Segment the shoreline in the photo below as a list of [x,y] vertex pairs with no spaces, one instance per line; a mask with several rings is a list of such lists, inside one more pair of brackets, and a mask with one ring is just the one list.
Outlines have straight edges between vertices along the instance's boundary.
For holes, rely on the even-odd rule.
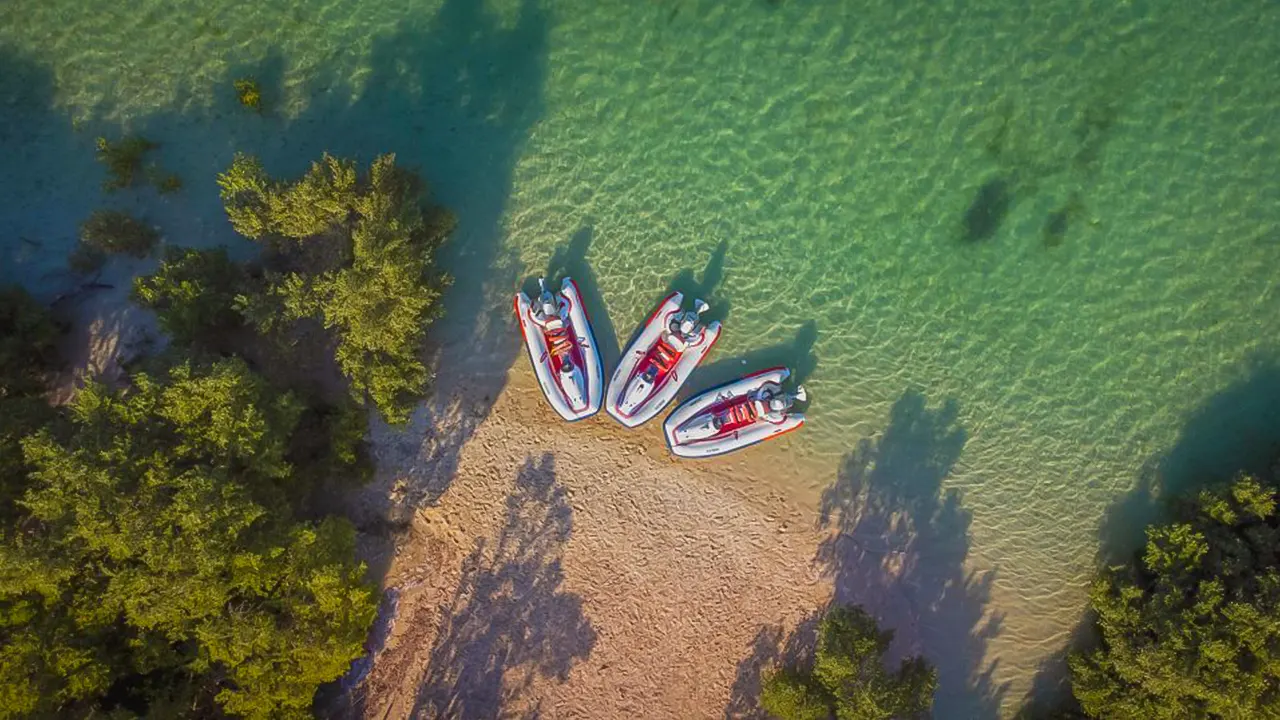
[[[761,669],[804,648],[810,620],[831,602],[864,605],[895,637],[888,661],[922,653],[940,669],[939,716],[1010,715],[1025,688],[997,675],[981,640],[1003,620],[988,607],[993,574],[963,562],[967,517],[943,497],[888,498],[886,507],[866,495],[870,477],[850,468],[807,454],[802,433],[716,458],[692,461],[670,456],[657,421],[627,430],[604,414],[567,426],[546,403],[524,356],[502,352],[503,336],[489,327],[486,360],[464,361],[475,341],[446,322],[433,352],[438,373],[432,391],[405,429],[371,421],[369,441],[376,471],[373,481],[335,496],[335,508],[359,528],[359,554],[386,595],[367,642],[371,652],[322,705],[342,717],[480,716],[540,707],[551,717],[752,717]],[[70,342],[95,374],[111,376],[129,356],[155,343],[156,331],[120,290],[96,294],[78,306]]]
[[[818,529],[812,507],[783,491],[787,485],[746,473],[745,463],[760,467],[762,453],[785,459],[790,448],[761,446],[730,461],[690,463],[669,458],[657,425],[630,432],[603,415],[575,425],[569,433],[543,400],[527,363],[516,362],[490,411],[459,450],[454,478],[436,504],[419,507],[404,522],[382,585],[395,596],[395,615],[384,646],[340,713],[349,717],[470,716],[538,708],[555,717],[707,717],[751,710],[760,667],[776,656],[794,629],[831,599],[832,583],[813,562],[826,531]],[[360,493],[396,493],[407,467],[387,467],[386,457],[401,454],[405,438],[374,432],[380,479]],[[466,391],[438,383],[439,393]]]

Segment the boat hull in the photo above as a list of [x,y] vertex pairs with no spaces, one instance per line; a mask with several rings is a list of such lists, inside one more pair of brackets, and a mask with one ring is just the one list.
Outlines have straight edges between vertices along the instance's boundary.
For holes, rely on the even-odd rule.
[[515,295],[514,306],[526,349],[540,386],[548,402],[564,420],[577,421],[595,414],[601,408],[603,392],[603,372],[600,355],[589,320],[576,284],[569,278],[564,278],[557,300],[566,312],[566,328],[572,343],[571,355],[581,374],[565,374],[558,371],[543,328],[533,320],[530,298],[522,292]]
[[636,427],[658,415],[674,398],[689,376],[710,350],[722,332],[720,322],[713,322],[703,328],[699,340],[690,344],[658,382],[638,400],[629,390],[634,391],[638,375],[674,315],[680,311],[684,296],[679,292],[673,292],[659,304],[635,338],[623,353],[606,389],[605,410],[626,427]]
[[679,457],[702,458],[718,456],[769,440],[800,428],[805,419],[802,413],[791,413],[780,423],[774,423],[763,417],[759,417],[749,424],[709,436],[690,439],[690,435],[700,419],[720,408],[744,401],[749,394],[769,383],[779,385],[790,376],[790,371],[782,366],[760,371],[709,390],[688,400],[671,413],[663,423],[664,434],[671,452]]

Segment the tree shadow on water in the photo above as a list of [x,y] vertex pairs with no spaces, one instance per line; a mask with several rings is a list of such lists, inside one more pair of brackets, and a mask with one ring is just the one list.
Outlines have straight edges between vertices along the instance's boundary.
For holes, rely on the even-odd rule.
[[396,151],[398,161],[419,168],[432,187],[433,199],[453,211],[458,225],[439,254],[441,263],[454,281],[444,299],[445,316],[431,328],[436,392],[404,436],[409,459],[398,473],[411,478],[410,505],[434,504],[454,480],[459,450],[488,414],[519,351],[518,333],[514,331],[509,294],[523,271],[517,258],[504,248],[504,216],[515,169],[531,130],[543,113],[549,13],[538,0],[525,0],[514,23],[506,23],[480,2],[448,0],[433,18],[403,24],[392,34],[374,40],[371,75],[353,108],[341,108],[343,92],[317,92],[317,106],[292,125],[309,124],[320,141],[301,140],[313,157],[325,148],[342,154],[369,157],[378,152]]
[[[76,224],[98,205],[125,206],[181,245],[228,245],[240,257],[252,257],[257,247],[232,232],[218,197],[215,174],[229,166],[237,150],[256,154],[273,177],[295,178],[325,151],[366,164],[380,153],[394,152],[400,165],[419,171],[430,187],[430,200],[453,211],[458,225],[438,254],[440,265],[454,280],[443,301],[445,316],[431,327],[427,361],[436,378],[434,394],[406,429],[388,432],[378,461],[387,477],[406,478],[409,486],[399,505],[433,504],[452,482],[460,449],[487,415],[519,350],[508,295],[521,272],[519,261],[504,246],[504,217],[516,167],[532,129],[543,113],[550,14],[541,0],[523,0],[515,16],[499,15],[482,2],[446,0],[436,13],[410,16],[389,32],[372,37],[366,70],[354,75],[340,58],[307,66],[302,81],[286,83],[293,58],[275,47],[244,49],[226,59],[227,72],[213,84],[179,86],[166,106],[145,114],[117,112],[120,101],[109,96],[74,128],[67,114],[55,107],[52,72],[21,54],[0,47],[0,106],[0,151],[28,170],[22,182],[0,183],[6,201],[0,205],[1,276],[8,276],[10,255],[40,252],[41,266],[65,268],[64,256],[75,242]],[[183,179],[182,191],[161,197],[144,184],[109,195],[101,193],[102,170],[94,158],[94,135],[116,138],[134,132],[160,144],[152,159]],[[256,77],[265,94],[261,115],[238,105],[232,83],[245,74]],[[29,281],[32,270],[19,268],[18,280]],[[127,128],[107,118],[129,116]],[[54,277],[29,282],[53,286]],[[60,268],[68,287],[76,280]]]
[[[1198,491],[1229,481],[1242,472],[1264,476],[1280,456],[1280,366],[1270,363],[1255,363],[1246,376],[1207,399],[1188,417],[1171,449],[1147,460],[1140,469],[1135,486],[1108,506],[1100,525],[1098,566],[1110,566],[1134,561],[1144,546],[1148,526],[1169,520],[1173,504],[1195,495]],[[1072,650],[1087,650],[1097,642],[1093,615],[1086,611],[1064,650],[1043,661],[1025,698],[1024,718],[1081,716],[1071,697],[1067,658]]]
[[492,540],[479,539],[463,564],[463,576],[453,598],[444,611],[423,684],[419,690],[413,716],[476,719],[506,717],[518,706],[528,711],[525,716],[537,716],[537,701],[526,693],[538,677],[566,681],[573,665],[589,656],[597,636],[584,612],[582,598],[562,589],[561,555],[572,530],[572,514],[564,488],[556,483],[553,457],[548,454],[539,460],[527,459],[506,502],[503,526]]
[[1256,363],[1247,376],[1210,397],[1194,411],[1183,426],[1174,445],[1168,452],[1145,463],[1134,488],[1119,499],[1108,510],[1100,527],[1101,561],[1109,563],[1124,561],[1144,544],[1146,526],[1162,520],[1169,502],[1184,498],[1212,485],[1227,482],[1240,473],[1260,474],[1266,472],[1280,454],[1280,364]]
[[998,661],[985,661],[986,642],[999,633],[1002,616],[985,614],[995,573],[966,572],[971,514],[962,507],[959,492],[941,488],[962,453],[968,434],[958,423],[958,405],[952,400],[932,410],[921,393],[909,391],[893,404],[888,427],[877,441],[864,441],[844,459],[834,484],[823,493],[820,522],[836,532],[820,547],[816,558],[833,580],[836,603],[862,605],[902,638],[914,638],[919,651],[938,668],[939,684],[934,707],[935,717],[978,718],[997,717],[1006,688],[992,680]]
[[923,654],[937,669],[939,682],[933,713],[938,718],[997,718],[1006,688],[992,679],[998,663],[985,660],[986,642],[1000,631],[1001,616],[986,614],[994,572],[980,574],[965,571],[971,513],[963,508],[958,492],[941,487],[962,453],[968,434],[958,423],[958,407],[953,400],[931,409],[922,394],[909,390],[891,408],[889,424],[878,440],[865,440],[842,460],[835,482],[822,493],[820,524],[833,532],[818,548],[815,561],[832,580],[835,605],[861,605],[896,635],[891,655]]
[[76,224],[87,216],[93,207],[92,199],[101,194],[102,175],[94,158],[95,150],[92,136],[77,134],[69,117],[55,107],[55,80],[52,68],[18,49],[0,46],[0,150],[6,170],[0,178],[0,284],[22,283],[37,296],[47,300],[74,291],[83,280],[71,274],[63,260],[77,240]]

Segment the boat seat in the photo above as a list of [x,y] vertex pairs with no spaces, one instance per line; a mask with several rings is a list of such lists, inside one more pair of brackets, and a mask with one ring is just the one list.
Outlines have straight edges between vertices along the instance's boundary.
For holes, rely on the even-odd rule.
[[549,329],[547,334],[549,350],[552,356],[559,357],[567,353],[572,347],[572,341],[566,328],[562,324],[558,327],[553,329]]
[[759,415],[754,402],[748,401],[749,402],[740,403],[732,407],[731,412],[732,421],[736,424],[748,424],[753,422],[757,419]]
[[654,364],[658,367],[660,371],[665,373],[671,368],[679,353],[672,348],[663,340],[659,339],[655,346],[652,357]]

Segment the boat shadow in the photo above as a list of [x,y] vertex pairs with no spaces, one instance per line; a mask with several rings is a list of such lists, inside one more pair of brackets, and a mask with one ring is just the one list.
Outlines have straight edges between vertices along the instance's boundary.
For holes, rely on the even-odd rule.
[[[595,273],[586,259],[594,234],[594,227],[587,225],[576,231],[567,244],[554,250],[547,267],[546,277],[558,280],[564,277],[571,277],[577,286],[590,321],[606,378],[610,370],[616,366],[621,352],[615,327],[612,322]],[[536,279],[533,284],[536,290]]]
[[692,302],[696,299],[701,299],[707,302],[710,307],[702,316],[703,321],[708,324],[717,321],[724,323],[729,315],[731,307],[730,301],[719,292],[725,276],[725,263],[728,247],[728,240],[722,240],[710,256],[700,276],[696,277],[693,269],[687,268],[678,272],[669,283],[663,297],[677,291],[682,293],[687,307],[692,307]]
[[[686,268],[679,271],[670,281],[660,297],[655,297],[650,305],[646,305],[646,320],[638,325],[628,337],[622,348],[630,347],[645,328],[648,317],[647,313],[660,305],[667,296],[674,292],[680,292],[684,297],[682,308],[692,308],[694,299],[701,299],[708,303],[709,308],[701,317],[705,324],[717,321],[724,322],[728,315],[730,307],[728,300],[720,297],[717,291],[724,278],[724,267],[728,246],[727,241],[721,241],[710,257],[700,276],[696,278],[694,269]],[[609,374],[611,364],[606,362],[606,375]],[[614,358],[616,360],[622,356],[620,351]]]
[[805,382],[816,368],[819,360],[812,350],[819,335],[815,320],[808,320],[799,327],[791,340],[719,360],[699,366],[693,373],[679,395],[681,399],[688,398],[736,379],[746,374],[777,366],[786,366],[792,373],[790,381],[799,384]]

